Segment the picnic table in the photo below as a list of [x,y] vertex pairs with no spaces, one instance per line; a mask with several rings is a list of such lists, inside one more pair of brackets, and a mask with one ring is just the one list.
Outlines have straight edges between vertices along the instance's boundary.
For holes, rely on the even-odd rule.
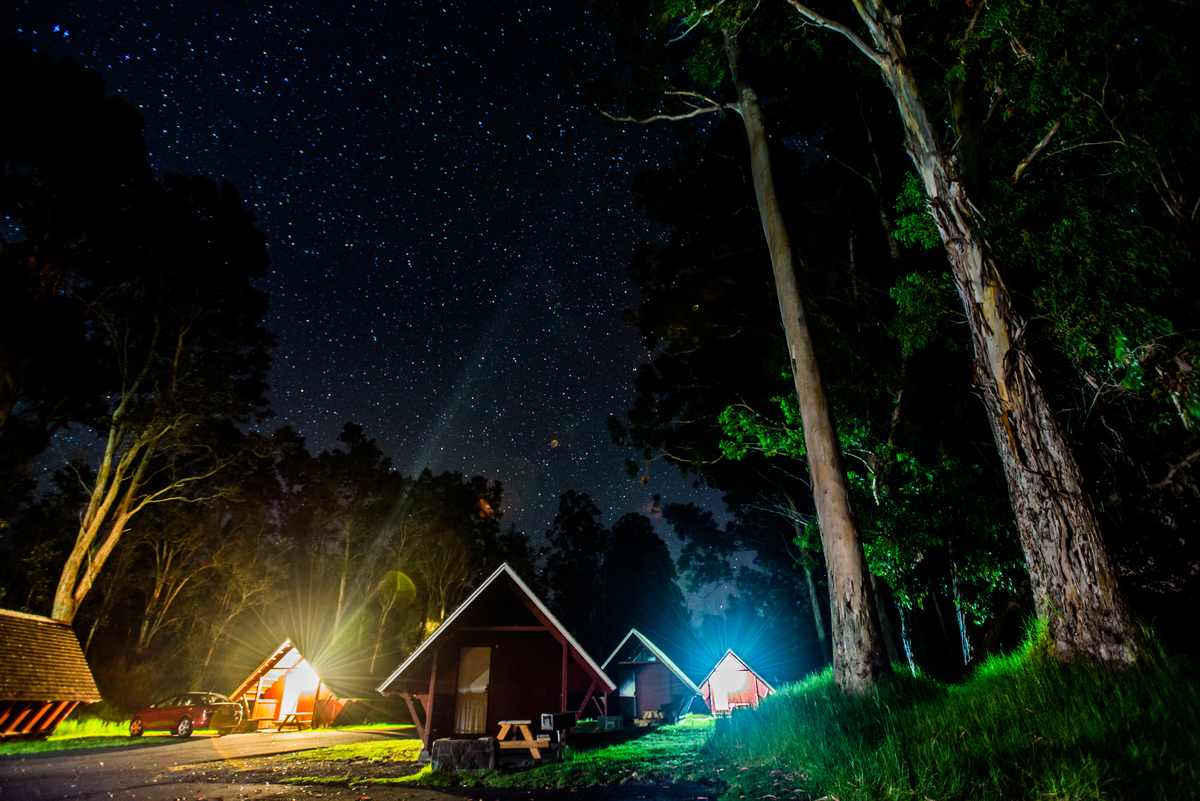
[[291,713],[282,718],[277,724],[277,730],[282,731],[286,728],[293,728],[298,731],[304,728],[311,728],[312,720],[312,713]]
[[[541,749],[550,747],[549,737],[539,737],[535,738],[530,729],[533,721],[527,720],[503,720],[499,722],[500,729],[496,739],[501,750],[508,750],[519,749],[528,750],[533,758],[537,760],[541,760]],[[510,735],[517,735],[521,736],[509,740]]]

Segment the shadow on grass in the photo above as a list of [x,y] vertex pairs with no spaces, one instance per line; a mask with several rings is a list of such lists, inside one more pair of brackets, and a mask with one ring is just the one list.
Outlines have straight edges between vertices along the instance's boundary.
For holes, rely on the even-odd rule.
[[639,728],[632,727],[621,730],[605,732],[589,732],[571,733],[567,739],[567,743],[574,751],[589,751],[609,746],[622,744],[639,739],[655,731],[657,727],[649,727]]

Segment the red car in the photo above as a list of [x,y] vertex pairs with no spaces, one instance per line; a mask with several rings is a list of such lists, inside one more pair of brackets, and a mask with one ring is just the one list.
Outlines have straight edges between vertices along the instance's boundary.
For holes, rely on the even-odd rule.
[[220,736],[237,728],[243,720],[243,707],[222,694],[203,692],[193,692],[169,697],[139,711],[130,719],[129,736],[138,737],[148,730],[167,730],[178,737],[189,737],[196,728],[215,728]]

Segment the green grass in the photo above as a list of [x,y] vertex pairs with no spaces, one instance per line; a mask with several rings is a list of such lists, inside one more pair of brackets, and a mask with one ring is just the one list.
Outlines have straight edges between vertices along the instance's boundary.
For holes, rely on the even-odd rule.
[[396,723],[369,723],[330,727],[331,730],[346,731],[379,732],[411,732],[415,733],[415,726],[412,724]]
[[89,748],[104,748],[151,744],[159,733],[151,733],[142,738],[132,738],[128,736],[128,721],[118,722],[105,721],[97,718],[68,719],[58,726],[50,738],[39,740],[17,740],[0,744],[0,756],[7,756]]
[[730,797],[836,798],[842,801],[1010,801],[1050,799],[1057,801],[1111,801],[1188,798],[1200,785],[1200,686],[1183,668],[1152,647],[1138,668],[1118,673],[1090,665],[1063,666],[1045,657],[1039,648],[1029,644],[1020,653],[990,659],[963,685],[944,686],[928,679],[895,676],[866,698],[849,698],[836,691],[829,671],[781,689],[754,711],[720,723],[704,750],[709,759],[725,764]]
[[299,761],[356,761],[372,763],[401,762],[416,762],[421,749],[421,742],[417,739],[398,739],[369,740],[368,741],[331,746],[301,751],[285,755],[287,759]]
[[418,774],[402,778],[399,782],[435,786],[484,786],[500,788],[577,788],[629,783],[646,783],[711,780],[716,774],[700,752],[713,730],[713,719],[706,716],[689,716],[677,724],[659,727],[638,738],[588,750],[569,749],[561,762],[548,763],[521,771],[491,771],[457,775],[433,773],[427,768]]
[[[129,721],[107,721],[93,716],[66,720],[57,727],[53,735],[46,739],[34,740],[17,740],[0,744],[0,757],[81,749],[160,745],[177,741],[166,731],[149,731],[137,739],[128,735]],[[210,729],[196,729],[196,735],[215,735],[217,731]]]

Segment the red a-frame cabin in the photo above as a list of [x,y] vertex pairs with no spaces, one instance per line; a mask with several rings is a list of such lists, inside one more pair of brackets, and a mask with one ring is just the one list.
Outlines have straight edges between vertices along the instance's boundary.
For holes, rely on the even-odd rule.
[[497,733],[501,720],[531,720],[536,726],[542,713],[571,712],[577,719],[592,702],[603,714],[605,696],[616,689],[613,682],[509,565],[501,565],[376,689],[383,694],[398,694],[405,702],[427,752],[438,738],[476,738]]

